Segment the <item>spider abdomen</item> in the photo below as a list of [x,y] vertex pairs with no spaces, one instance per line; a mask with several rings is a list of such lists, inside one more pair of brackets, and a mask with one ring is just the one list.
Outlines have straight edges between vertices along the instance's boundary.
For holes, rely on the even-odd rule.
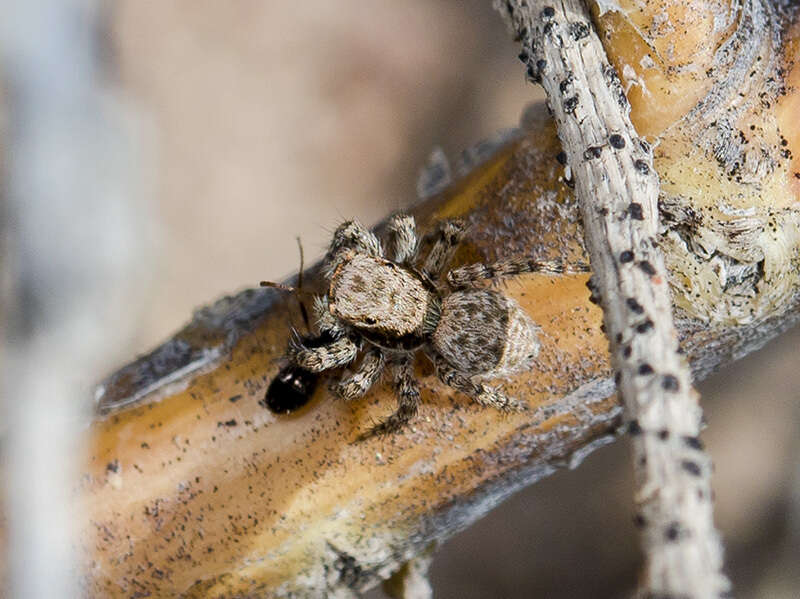
[[479,376],[500,376],[525,369],[539,352],[538,328],[524,310],[512,299],[496,291],[488,289],[475,289],[455,292],[443,299],[439,323],[432,337],[432,346],[449,364],[459,371]]

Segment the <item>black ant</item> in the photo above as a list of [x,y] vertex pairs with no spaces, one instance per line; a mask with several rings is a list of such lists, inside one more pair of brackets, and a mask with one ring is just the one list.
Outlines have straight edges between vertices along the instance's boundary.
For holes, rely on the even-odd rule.
[[[259,404],[277,414],[288,414],[304,406],[311,400],[321,375],[293,364],[288,364],[281,369],[269,384],[265,395]],[[309,347],[316,347],[332,342],[329,334],[322,334],[317,336],[312,335],[300,337],[300,342]],[[300,265],[297,288],[298,297],[302,289],[304,262],[303,248],[299,238],[297,239],[300,255]],[[298,299],[300,308],[306,330],[311,330],[307,311],[302,299]],[[295,292],[294,288],[266,281],[262,281],[260,286],[277,288]]]

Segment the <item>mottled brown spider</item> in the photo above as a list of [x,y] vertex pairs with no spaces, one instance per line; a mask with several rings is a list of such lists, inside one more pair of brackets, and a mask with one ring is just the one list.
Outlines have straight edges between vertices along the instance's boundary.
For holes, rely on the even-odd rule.
[[[529,368],[540,347],[537,326],[516,302],[499,291],[481,286],[481,281],[532,272],[563,273],[566,269],[558,262],[515,259],[465,266],[451,270],[441,279],[452,252],[466,232],[462,224],[451,220],[439,224],[433,244],[424,261],[418,261],[418,241],[414,218],[398,214],[390,220],[391,250],[388,259],[378,238],[355,221],[346,222],[336,230],[324,263],[324,272],[329,283],[328,294],[315,298],[314,315],[320,334],[328,337],[329,342],[310,347],[296,337],[289,344],[288,363],[315,373],[349,365],[364,351],[358,367],[332,384],[334,391],[347,401],[363,396],[375,383],[388,365],[400,405],[395,413],[359,438],[399,431],[417,413],[420,395],[418,384],[413,375],[412,360],[419,349],[434,363],[439,380],[484,405],[504,411],[521,411],[526,405],[481,382],[485,379],[500,377]],[[572,272],[587,272],[586,265],[579,264],[568,269]]]

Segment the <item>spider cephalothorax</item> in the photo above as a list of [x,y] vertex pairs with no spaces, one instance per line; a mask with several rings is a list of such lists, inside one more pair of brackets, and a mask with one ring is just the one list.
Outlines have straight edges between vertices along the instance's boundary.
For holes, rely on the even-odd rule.
[[[327,342],[311,346],[297,339],[290,344],[288,355],[290,364],[314,373],[345,366],[364,354],[355,370],[332,385],[336,393],[349,401],[365,394],[389,365],[400,404],[396,413],[361,437],[400,430],[417,412],[420,392],[413,375],[412,358],[419,349],[434,363],[439,379],[483,405],[506,411],[523,410],[524,404],[480,382],[527,369],[540,349],[537,326],[515,301],[498,291],[481,286],[481,281],[531,272],[562,273],[565,269],[560,263],[522,259],[503,260],[490,264],[475,264],[451,270],[441,279],[451,253],[464,234],[464,227],[456,221],[441,222],[428,255],[418,264],[418,242],[413,217],[398,214],[389,221],[392,244],[390,255],[385,256],[379,239],[355,221],[344,223],[336,231],[325,261],[325,274],[329,284],[327,294],[314,300],[315,323]],[[576,265],[571,271],[586,272],[586,265]]]

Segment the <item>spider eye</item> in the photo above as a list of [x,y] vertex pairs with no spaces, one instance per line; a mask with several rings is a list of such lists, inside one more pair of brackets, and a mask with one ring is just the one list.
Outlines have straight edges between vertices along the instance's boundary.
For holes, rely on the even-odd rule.
[[376,320],[375,319],[371,317],[368,317],[364,319],[364,323],[368,325],[372,325],[376,324]]

